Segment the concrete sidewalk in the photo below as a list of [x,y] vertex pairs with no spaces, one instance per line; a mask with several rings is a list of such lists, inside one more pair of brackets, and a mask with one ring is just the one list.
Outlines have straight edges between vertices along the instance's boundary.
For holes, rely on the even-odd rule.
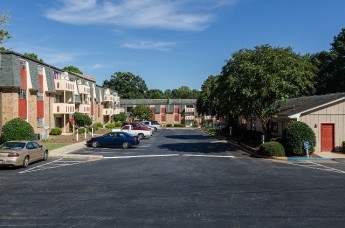
[[49,157],[57,157],[62,158],[60,157],[67,158],[85,159],[88,160],[99,160],[103,158],[103,156],[101,155],[90,155],[74,154],[70,154],[73,152],[83,148],[86,148],[86,141],[82,141],[75,143],[56,149],[49,151]]

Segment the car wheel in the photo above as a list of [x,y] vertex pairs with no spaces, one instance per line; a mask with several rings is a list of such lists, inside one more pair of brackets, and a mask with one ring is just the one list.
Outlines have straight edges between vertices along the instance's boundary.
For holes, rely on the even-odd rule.
[[92,142],[92,147],[96,148],[100,146],[99,145],[97,141],[93,141],[95,142]]
[[138,134],[139,141],[140,139],[141,141],[144,137],[144,135],[142,134]]
[[22,166],[24,168],[28,167],[29,163],[29,156],[26,156],[24,159]]
[[44,160],[45,162],[48,158],[48,151],[47,149],[44,153],[43,161]]
[[129,142],[123,142],[122,147],[125,149],[129,148],[130,146]]

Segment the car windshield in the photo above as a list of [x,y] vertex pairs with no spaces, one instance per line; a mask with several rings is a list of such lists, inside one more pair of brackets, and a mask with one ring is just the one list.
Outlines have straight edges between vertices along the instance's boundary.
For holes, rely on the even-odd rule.
[[0,145],[0,149],[23,149],[25,147],[25,143],[23,142],[5,142],[4,144]]

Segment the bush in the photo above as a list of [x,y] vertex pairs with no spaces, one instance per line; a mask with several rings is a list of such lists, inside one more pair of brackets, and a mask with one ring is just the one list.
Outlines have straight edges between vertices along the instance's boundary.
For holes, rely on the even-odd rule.
[[74,118],[76,125],[80,127],[89,126],[92,124],[92,121],[90,117],[86,114],[81,113],[77,112],[74,113]]
[[103,123],[99,122],[96,123],[96,124],[98,128],[103,128]]
[[285,149],[286,155],[289,156],[302,156],[306,155],[306,152],[303,145],[304,145],[304,141],[308,141],[310,143],[310,147],[309,152],[310,154],[314,151],[316,143],[316,137],[314,132],[313,131],[306,123],[298,121],[291,121],[284,130],[283,133],[283,141]]
[[121,122],[116,122],[114,123],[115,127],[115,128],[119,128],[123,125],[122,124]]
[[11,120],[4,125],[3,125],[1,137],[0,139],[1,143],[11,140],[33,140],[35,137],[34,129],[33,128],[29,123],[24,120],[20,118],[16,118]]
[[343,141],[342,144],[342,152],[345,153],[345,141]]
[[106,124],[105,128],[110,129],[116,128],[115,127],[115,123],[109,123],[107,124]]
[[78,133],[81,134],[85,134],[83,133],[88,132],[86,131],[88,130],[83,127],[79,128],[78,129]]
[[96,124],[94,124],[92,125],[87,128],[88,132],[92,132],[92,128],[94,133],[95,132],[98,130],[98,125]]
[[56,128],[52,128],[49,134],[52,135],[61,135],[62,133],[62,129],[61,128],[55,127]]
[[266,156],[276,156],[281,157],[285,156],[285,152],[284,148],[282,144],[276,141],[269,141],[271,142],[267,142],[261,145],[259,150],[259,154]]
[[167,124],[166,127],[172,127],[172,124]]

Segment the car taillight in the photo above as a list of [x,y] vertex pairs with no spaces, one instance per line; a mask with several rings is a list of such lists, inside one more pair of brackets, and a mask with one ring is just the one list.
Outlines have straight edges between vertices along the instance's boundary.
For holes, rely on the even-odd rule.
[[19,157],[19,153],[15,152],[10,152],[8,155],[8,157]]
[[139,141],[139,140],[138,136],[134,136],[135,141]]

